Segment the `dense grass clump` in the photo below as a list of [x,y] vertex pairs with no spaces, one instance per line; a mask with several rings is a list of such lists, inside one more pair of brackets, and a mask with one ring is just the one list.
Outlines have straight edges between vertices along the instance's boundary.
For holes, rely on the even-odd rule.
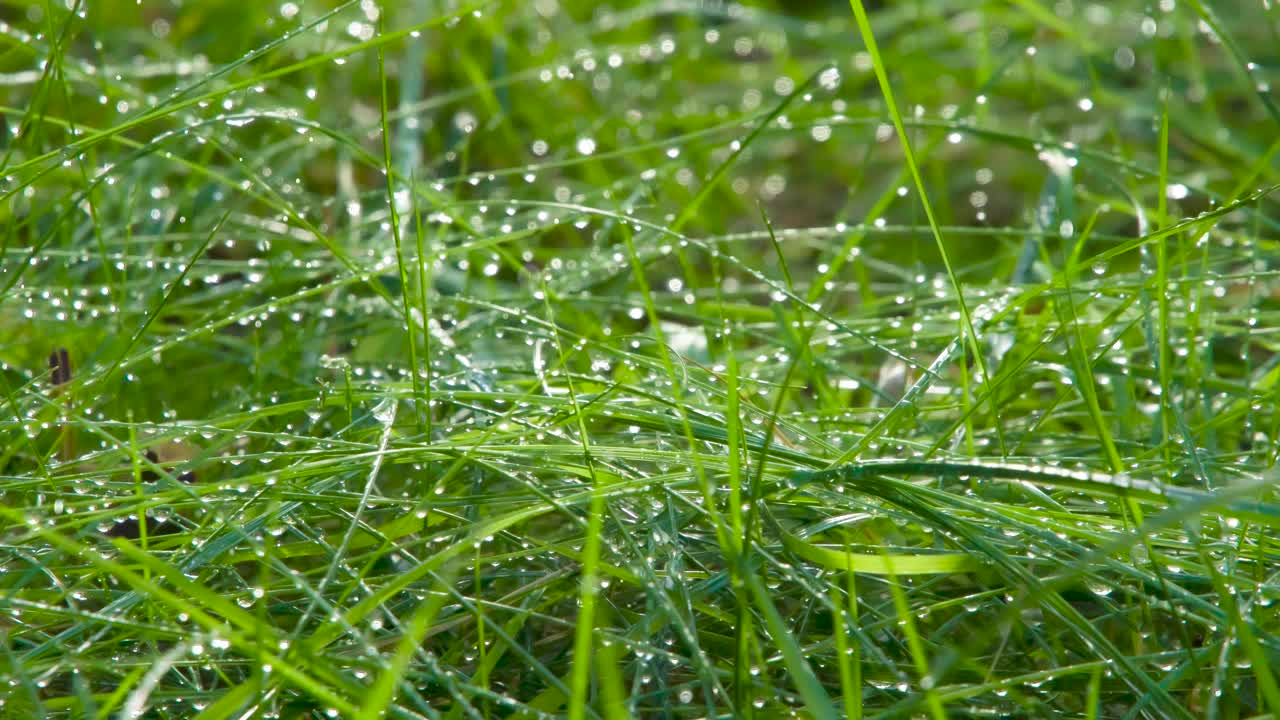
[[77,0],[0,7],[0,718],[998,717],[1229,718],[1280,716],[1280,498],[1276,498],[1280,327],[1280,110],[1274,98],[1280,9],[1262,2],[960,2],[593,3],[574,0],[242,3]]

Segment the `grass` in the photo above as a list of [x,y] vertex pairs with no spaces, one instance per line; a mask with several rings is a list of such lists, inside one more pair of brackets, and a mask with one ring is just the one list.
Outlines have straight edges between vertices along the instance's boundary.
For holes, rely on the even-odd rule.
[[1260,3],[830,2],[599,4],[569,0],[255,5],[105,1],[85,4],[9,3],[0,17],[0,678],[0,718],[980,717],[1257,718],[1280,716],[1280,500],[1277,496],[1280,262],[1274,54],[1280,11]]

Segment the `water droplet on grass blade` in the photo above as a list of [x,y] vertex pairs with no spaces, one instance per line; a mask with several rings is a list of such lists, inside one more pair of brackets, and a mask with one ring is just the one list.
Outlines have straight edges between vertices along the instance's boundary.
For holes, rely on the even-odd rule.
[[374,408],[373,413],[375,420],[384,425],[389,425],[395,422],[398,402],[394,398],[388,397],[380,401],[378,405]]

